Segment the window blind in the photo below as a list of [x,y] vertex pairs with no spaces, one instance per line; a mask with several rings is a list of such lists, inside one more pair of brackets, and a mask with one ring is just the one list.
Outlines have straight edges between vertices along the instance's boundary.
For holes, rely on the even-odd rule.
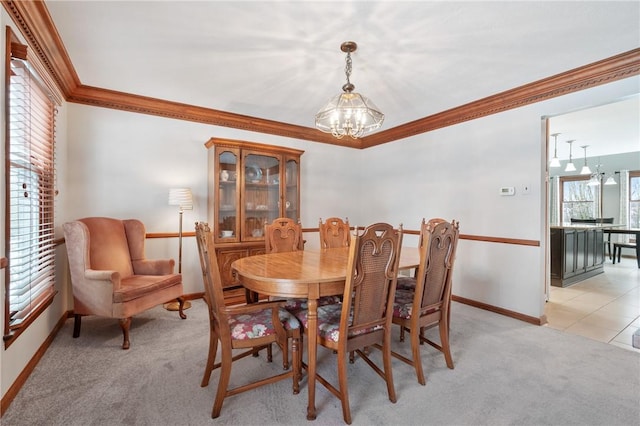
[[16,330],[28,324],[54,296],[55,266],[54,216],[55,174],[54,136],[56,108],[49,91],[29,64],[26,55],[26,46],[11,42],[10,74],[7,86],[8,106],[7,171],[7,213],[8,223],[6,249],[9,262],[6,279],[7,286],[5,306],[5,340]]

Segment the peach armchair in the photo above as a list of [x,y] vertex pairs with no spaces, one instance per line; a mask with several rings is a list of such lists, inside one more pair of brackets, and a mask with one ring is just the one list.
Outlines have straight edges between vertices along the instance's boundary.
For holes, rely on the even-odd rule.
[[183,288],[181,275],[174,273],[175,260],[171,259],[151,260],[145,258],[145,227],[141,221],[133,219],[123,220],[101,217],[90,217],[67,223],[63,225],[70,270],[74,302],[74,325],[73,338],[79,337],[81,325],[81,316],[94,315],[119,319],[124,338],[122,348],[127,350],[130,346],[129,332],[132,316],[163,303],[178,299],[180,317],[186,319],[183,309]]

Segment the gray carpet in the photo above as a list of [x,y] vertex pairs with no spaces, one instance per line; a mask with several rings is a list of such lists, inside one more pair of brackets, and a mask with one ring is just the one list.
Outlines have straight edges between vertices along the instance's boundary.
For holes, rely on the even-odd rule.
[[[352,416],[354,425],[424,425],[635,425],[640,424],[640,355],[631,351],[551,329],[532,325],[453,302],[451,337],[455,370],[447,369],[443,356],[428,345],[424,347],[422,356],[428,385],[420,386],[411,367],[394,359],[394,377],[398,401],[394,405],[388,400],[384,383],[363,361],[348,366]],[[208,321],[204,301],[195,301],[185,321],[160,307],[134,318],[131,333],[131,350],[121,351],[121,333],[116,321],[97,318],[84,318],[81,338],[71,339],[73,320],[68,321],[1,420],[2,425],[183,425],[235,424],[241,425],[306,424],[306,379],[299,395],[291,394],[291,381],[284,381],[225,399],[220,418],[213,420],[210,416],[218,375],[215,370],[208,388],[200,388],[208,344]],[[274,349],[274,363],[266,363],[263,354],[259,359],[247,358],[235,363],[231,381],[236,384],[246,376],[282,370],[280,352]],[[318,384],[317,393],[318,416],[315,425],[343,424],[339,401]],[[335,355],[325,350],[319,350],[319,371],[326,377],[335,379]],[[407,353],[410,345],[396,340],[394,349]]]

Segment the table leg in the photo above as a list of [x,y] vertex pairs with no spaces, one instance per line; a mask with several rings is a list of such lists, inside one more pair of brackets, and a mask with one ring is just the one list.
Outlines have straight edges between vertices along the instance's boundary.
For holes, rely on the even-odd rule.
[[316,420],[315,395],[316,367],[317,349],[317,308],[318,300],[314,298],[308,298],[308,336],[307,340],[308,346],[308,395],[307,420]]
[[640,267],[640,242],[638,236],[636,236],[636,256],[638,267],[639,269]]

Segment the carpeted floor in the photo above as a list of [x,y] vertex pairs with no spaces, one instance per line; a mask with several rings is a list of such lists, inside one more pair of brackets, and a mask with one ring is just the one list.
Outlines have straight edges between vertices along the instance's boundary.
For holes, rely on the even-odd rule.
[[[393,370],[398,401],[394,405],[388,400],[384,383],[363,361],[348,366],[353,425],[640,425],[640,355],[611,345],[533,325],[453,302],[451,338],[455,370],[447,369],[443,356],[428,345],[424,347],[422,357],[428,385],[420,386],[411,367],[394,359]],[[131,334],[131,350],[120,350],[122,338],[117,321],[95,318],[84,318],[81,338],[71,339],[73,320],[68,321],[1,420],[2,425],[203,425],[220,424],[249,425],[306,424],[306,379],[299,395],[291,394],[291,381],[284,381],[225,399],[220,418],[213,420],[210,416],[218,375],[216,370],[207,389],[200,387],[208,345],[208,319],[204,302],[196,300],[183,322],[176,314],[159,307],[133,319]],[[240,383],[244,377],[282,370],[280,352],[274,349],[274,363],[267,364],[262,354],[259,359],[249,357],[235,363],[231,383]],[[340,402],[320,385],[316,390],[318,415],[315,425],[343,425]],[[319,372],[335,382],[335,354],[321,349],[319,353]],[[396,340],[394,349],[409,354],[409,345]]]

